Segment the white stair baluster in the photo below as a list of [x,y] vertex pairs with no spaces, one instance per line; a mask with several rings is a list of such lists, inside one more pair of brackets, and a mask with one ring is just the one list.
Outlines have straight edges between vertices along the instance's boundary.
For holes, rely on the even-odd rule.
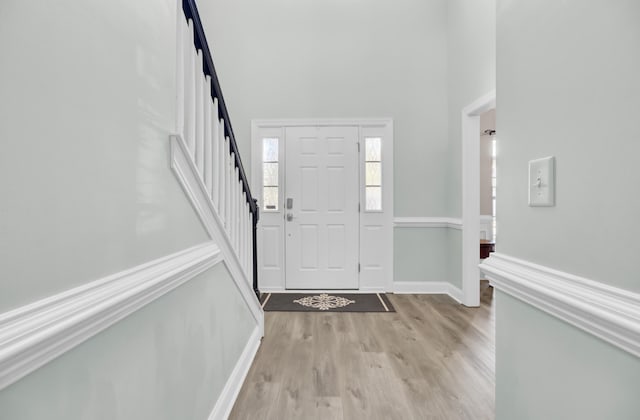
[[236,226],[237,218],[237,180],[235,166],[235,154],[233,154],[232,173],[231,177],[232,181],[232,185],[231,212],[232,215],[231,220],[231,238],[232,246],[237,256],[236,238],[237,230]]
[[225,176],[226,180],[225,185],[226,190],[225,199],[225,219],[226,223],[225,225],[228,237],[230,238],[231,222],[231,204],[232,192],[231,188],[233,183],[232,180],[231,161],[233,157],[230,150],[230,144],[229,139],[227,136],[225,143],[226,172]]
[[196,83],[196,132],[195,157],[195,163],[201,178],[204,182],[204,137],[205,125],[204,121],[205,117],[204,108],[205,100],[204,102],[205,78],[203,71],[202,51],[198,49],[196,59],[195,77]]
[[246,275],[245,254],[245,247],[246,239],[245,235],[246,231],[245,222],[245,211],[246,195],[242,191],[240,202],[241,206],[240,217],[240,259],[241,265]]
[[249,271],[250,265],[251,246],[252,240],[252,232],[250,207],[248,201],[245,205],[245,217],[246,231],[245,236],[246,240],[245,247],[245,264],[247,272],[247,277],[251,280],[252,273]]
[[184,140],[185,96],[185,46],[186,42],[185,40],[188,29],[187,21],[182,16],[178,19],[177,32],[177,100],[176,131]]
[[247,278],[249,278],[249,270],[248,272],[249,265],[247,257],[249,254],[249,223],[247,215],[249,211],[249,206],[247,203],[247,195],[245,192],[244,199],[244,203],[243,207],[245,211],[241,213],[245,216],[241,219],[244,220],[244,233],[243,254],[244,258],[242,262],[244,266],[244,270],[247,275]]
[[189,20],[185,49],[185,140],[192,159],[195,159],[195,148],[196,112],[195,108],[196,96],[195,86],[196,72],[195,74],[196,54],[194,43],[193,21]]
[[226,159],[225,155],[226,151],[224,132],[224,121],[219,119],[219,150],[218,165],[217,169],[219,181],[219,200],[218,213],[223,224],[226,225],[226,216],[225,212],[226,200]]
[[249,215],[249,249],[248,276],[251,283],[253,286],[253,265],[254,261],[253,254],[253,215],[251,212]]
[[235,243],[236,228],[236,224],[235,226],[237,216],[236,207],[236,189],[235,164],[235,153],[232,153],[231,166],[231,178],[230,176],[231,184],[230,211],[230,240],[235,253],[236,250]]
[[237,198],[237,202],[236,206],[237,210],[237,215],[236,226],[237,232],[235,240],[236,240],[236,247],[239,260],[240,260],[240,241],[242,230],[241,232],[242,204],[242,182],[240,176],[239,168],[236,168],[236,172],[237,176],[236,180],[237,190],[236,196]]
[[210,115],[212,124],[212,151],[211,155],[212,165],[212,174],[211,195],[214,207],[218,212],[219,204],[219,184],[220,180],[219,171],[219,131],[218,108],[218,102],[216,97],[213,101],[212,108]]
[[227,209],[228,213],[228,235],[230,241],[233,249],[233,231],[234,209],[233,205],[234,203],[234,188],[235,184],[234,180],[233,161],[235,157],[234,153],[230,152],[229,158],[228,169],[228,178],[229,196],[228,200],[229,200]]
[[210,76],[206,76],[203,90],[204,98],[204,152],[203,150],[204,158],[204,179],[207,192],[210,198],[212,198],[213,180],[213,161],[212,116],[212,100],[210,95],[211,83]]
[[240,256],[240,238],[241,232],[240,228],[241,210],[241,194],[242,190],[240,177],[239,172],[239,168],[236,168],[235,173],[236,171],[236,211],[237,217],[235,222],[236,224],[236,233],[235,237],[236,251],[239,258]]
[[232,203],[231,214],[232,214],[231,237],[232,246],[237,256],[237,228],[238,210],[237,202],[238,204],[237,191],[237,169],[235,166],[235,162],[236,156],[234,152],[233,156],[232,167],[232,198],[231,205]]

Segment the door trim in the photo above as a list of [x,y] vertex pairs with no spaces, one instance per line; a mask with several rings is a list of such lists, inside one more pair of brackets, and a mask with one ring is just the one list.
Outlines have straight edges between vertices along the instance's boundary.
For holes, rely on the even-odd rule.
[[[383,212],[365,212],[363,200],[361,199],[362,207],[360,213],[360,260],[362,267],[359,277],[359,291],[393,292],[393,207],[394,187],[393,176],[394,172],[393,163],[393,120],[389,118],[357,118],[353,119],[256,119],[251,122],[251,189],[260,200],[262,193],[261,130],[280,131],[283,141],[285,128],[289,127],[314,126],[359,127],[358,140],[363,148],[365,133],[378,130],[384,138],[383,147]],[[365,229],[374,226],[380,226],[381,244],[375,249],[380,249],[382,266],[377,273],[374,264],[366,267],[362,264],[363,257],[362,236]],[[286,290],[283,274],[281,280],[272,276],[267,278],[259,273],[258,285],[260,290],[281,291]],[[359,154],[359,173],[364,174],[364,151]],[[263,239],[261,236],[258,240],[258,259],[262,257]],[[364,189],[364,177],[361,177],[359,186],[361,193]],[[262,266],[259,262],[259,271]],[[375,223],[370,222],[375,218]]]
[[388,126],[393,127],[393,120],[390,118],[359,118],[357,119],[256,119],[252,120],[252,135],[254,132],[255,128],[264,127],[262,128],[273,127],[287,127],[310,126],[354,126],[358,127],[367,126],[379,127]]

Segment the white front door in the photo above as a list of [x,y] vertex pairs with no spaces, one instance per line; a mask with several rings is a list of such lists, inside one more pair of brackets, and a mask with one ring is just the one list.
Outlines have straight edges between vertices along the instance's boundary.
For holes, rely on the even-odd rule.
[[286,289],[358,289],[359,215],[358,127],[353,127],[286,127],[285,190],[284,196]]

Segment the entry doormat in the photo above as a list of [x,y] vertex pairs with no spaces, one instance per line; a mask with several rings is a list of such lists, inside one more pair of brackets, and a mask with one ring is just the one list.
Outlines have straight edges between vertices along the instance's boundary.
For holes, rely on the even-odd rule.
[[266,293],[261,296],[261,303],[264,311],[305,312],[395,312],[394,308],[385,294],[376,293],[370,294],[318,293],[311,291],[308,293]]

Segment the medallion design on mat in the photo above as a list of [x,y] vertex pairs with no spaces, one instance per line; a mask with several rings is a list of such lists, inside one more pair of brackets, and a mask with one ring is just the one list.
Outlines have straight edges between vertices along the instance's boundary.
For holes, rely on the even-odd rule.
[[332,296],[325,293],[321,293],[323,294],[312,296],[306,296],[300,299],[293,300],[294,303],[297,303],[303,306],[312,307],[321,310],[326,310],[343,307],[356,302],[354,300],[350,300],[343,297],[336,296]]

